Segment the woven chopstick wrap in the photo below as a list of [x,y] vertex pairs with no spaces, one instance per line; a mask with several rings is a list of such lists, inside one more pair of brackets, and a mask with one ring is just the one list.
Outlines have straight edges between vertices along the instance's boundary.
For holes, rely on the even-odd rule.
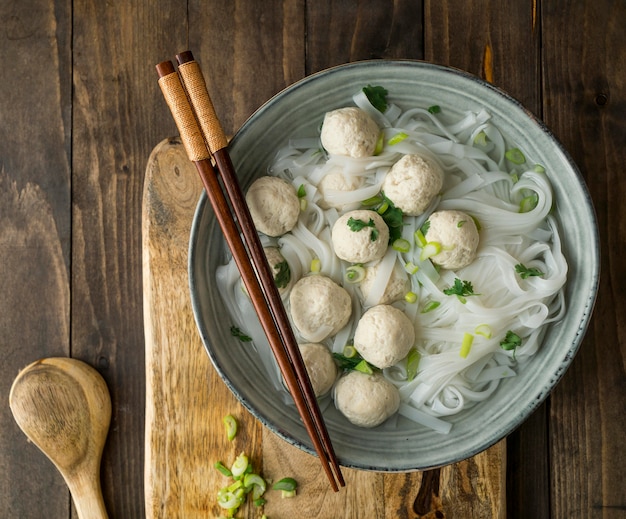
[[207,159],[210,159],[210,154],[205,143],[200,129],[195,118],[190,104],[180,79],[178,73],[174,72],[160,78],[158,82],[178,129],[184,147],[190,160],[195,162]]
[[210,151],[213,153],[226,147],[228,143],[207,90],[207,86],[197,61],[190,61],[180,65],[178,69],[188,96],[192,105]]

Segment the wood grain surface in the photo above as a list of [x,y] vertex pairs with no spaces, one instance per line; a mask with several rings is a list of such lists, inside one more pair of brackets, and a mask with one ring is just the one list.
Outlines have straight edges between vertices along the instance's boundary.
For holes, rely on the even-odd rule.
[[455,66],[490,80],[521,100],[529,110],[541,117],[573,156],[587,183],[598,217],[602,260],[600,289],[592,322],[575,361],[547,402],[507,439],[507,516],[513,518],[622,518],[626,512],[626,456],[623,441],[626,425],[626,340],[626,277],[623,272],[626,238],[626,178],[622,173],[626,162],[626,4],[621,0],[358,0],[307,0],[159,1],[0,0],[0,58],[3,68],[0,98],[0,393],[5,404],[0,409],[0,517],[40,518],[75,517],[66,488],[52,465],[25,438],[10,416],[7,391],[19,370],[40,357],[71,356],[93,364],[105,378],[112,394],[113,417],[101,468],[105,502],[112,518],[139,518],[146,515],[143,486],[146,379],[144,351],[141,220],[144,174],[152,148],[177,132],[157,87],[153,65],[190,47],[206,72],[218,114],[231,135],[260,104],[295,80],[329,66],[365,58],[414,58]]
[[[215,493],[229,481],[212,467],[217,460],[229,465],[242,450],[250,456],[255,467],[270,481],[293,476],[299,483],[298,495],[292,499],[281,499],[278,492],[268,492],[264,512],[270,517],[291,517],[297,509],[297,517],[332,518],[341,510],[341,517],[400,518],[416,517],[505,517],[506,446],[504,441],[467,461],[425,473],[385,474],[345,469],[346,488],[335,494],[330,487],[318,459],[295,448],[265,429],[237,402],[210,364],[195,328],[188,288],[187,261],[188,239],[194,212],[202,184],[178,139],[167,139],[155,147],[148,162],[144,187],[142,223],[143,249],[144,325],[146,341],[146,419],[145,482],[146,516],[152,518],[217,517],[220,513]],[[228,413],[237,416],[240,432],[232,443],[227,440],[222,421]],[[258,517],[258,510],[249,505],[242,517]]]

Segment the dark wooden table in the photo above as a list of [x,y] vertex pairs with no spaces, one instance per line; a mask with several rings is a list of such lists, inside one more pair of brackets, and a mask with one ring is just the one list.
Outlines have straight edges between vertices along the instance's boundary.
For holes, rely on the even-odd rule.
[[332,65],[369,58],[411,58],[455,66],[485,78],[509,92],[548,124],[579,165],[596,208],[601,241],[602,275],[594,316],[577,358],[547,402],[508,439],[507,508],[511,518],[626,518],[626,359],[626,273],[626,4],[621,0],[451,0],[273,1],[161,1],[3,0],[0,9],[0,261],[0,518],[62,518],[75,516],[65,484],[52,466],[18,429],[8,407],[9,386],[19,370],[40,357],[71,356],[93,364],[106,379],[113,397],[113,417],[102,468],[105,500],[112,518],[138,518],[144,516],[143,467],[145,370],[142,302],[141,223],[142,182],[149,153],[160,140],[177,133],[157,85],[154,64],[191,48],[208,76],[214,102],[227,132],[233,134],[251,112],[279,90],[302,77]]

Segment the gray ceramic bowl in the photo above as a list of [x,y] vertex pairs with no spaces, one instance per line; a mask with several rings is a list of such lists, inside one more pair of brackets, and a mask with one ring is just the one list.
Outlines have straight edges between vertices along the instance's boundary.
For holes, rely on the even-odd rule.
[[[580,174],[568,155],[547,129],[515,100],[491,85],[460,71],[415,61],[365,61],[332,68],[310,76],[296,83],[269,100],[246,121],[230,143],[230,152],[244,191],[255,177],[263,174],[278,147],[291,137],[314,135],[326,111],[351,104],[352,94],[366,84],[385,86],[397,105],[408,107],[439,105],[460,114],[467,109],[487,108],[496,124],[549,171],[559,173],[549,176],[554,190],[558,217],[563,233],[563,249],[570,268],[566,290],[567,313],[563,321],[549,328],[539,351],[530,365],[515,377],[503,381],[495,394],[484,402],[451,418],[454,427],[448,435],[441,435],[401,418],[395,430],[362,429],[348,423],[331,404],[325,412],[325,420],[341,466],[389,472],[426,469],[451,463],[470,457],[497,442],[521,424],[545,399],[566,371],[578,349],[588,324],[596,296],[599,273],[599,247],[595,215],[590,198]],[[199,202],[190,237],[189,273],[193,310],[204,345],[216,369],[227,385],[247,409],[267,427],[288,442],[310,453],[315,452],[294,407],[285,405],[277,395],[252,349],[241,348],[241,343],[230,335],[230,325],[214,281],[216,267],[225,261],[226,246],[207,199],[203,194]]]

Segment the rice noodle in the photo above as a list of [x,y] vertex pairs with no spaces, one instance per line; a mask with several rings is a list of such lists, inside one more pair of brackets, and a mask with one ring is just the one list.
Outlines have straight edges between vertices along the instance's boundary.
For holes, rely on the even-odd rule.
[[[352,101],[376,119],[383,133],[385,145],[380,155],[366,158],[328,157],[322,149],[317,135],[292,139],[277,152],[267,171],[291,181],[296,188],[304,186],[307,206],[294,229],[271,243],[279,246],[295,280],[309,273],[313,259],[320,259],[321,272],[344,286],[352,296],[352,319],[339,333],[323,342],[334,352],[341,352],[351,339],[361,314],[380,300],[396,262],[415,265],[418,269],[410,276],[412,292],[419,296],[416,303],[394,302],[416,325],[416,348],[422,357],[415,378],[408,380],[406,359],[383,371],[383,375],[400,389],[401,401],[399,415],[446,435],[452,425],[439,417],[454,415],[490,397],[502,380],[516,375],[539,349],[547,324],[561,319],[565,311],[564,287],[568,271],[555,218],[550,214],[554,201],[548,176],[528,156],[525,165],[512,165],[505,157],[506,151],[514,146],[492,122],[488,111],[467,112],[458,117],[432,113],[422,106],[405,109],[391,103],[384,114],[377,111],[362,92],[355,95]],[[330,228],[343,212],[378,194],[388,169],[405,154],[416,153],[436,161],[445,172],[444,189],[421,216],[405,216],[401,236],[410,243],[409,251],[400,253],[389,247],[367,298],[362,300],[358,286],[343,283],[348,264],[335,256],[330,238]],[[433,211],[445,209],[464,210],[480,224],[480,242],[475,262],[457,271],[437,270],[429,259],[420,258],[420,246],[414,243],[414,236]],[[269,347],[246,296],[241,289],[233,262],[218,269],[216,278],[228,312],[235,324],[240,322],[250,336],[269,377],[285,401],[290,401]],[[321,209],[319,183],[331,170],[363,178],[362,186],[352,191],[327,190],[324,198],[342,209]],[[476,294],[463,300],[443,293],[457,279],[471,281]],[[500,346],[509,331],[519,335],[523,345],[507,351]],[[538,269],[543,275],[524,278],[515,270],[518,264]],[[465,333],[473,334],[471,349],[465,357],[458,353]],[[401,133],[407,136],[395,145],[390,139]],[[521,204],[532,198],[533,203],[520,213]],[[393,427],[396,422],[391,421],[383,427]],[[327,330],[319,330],[322,338]]]

